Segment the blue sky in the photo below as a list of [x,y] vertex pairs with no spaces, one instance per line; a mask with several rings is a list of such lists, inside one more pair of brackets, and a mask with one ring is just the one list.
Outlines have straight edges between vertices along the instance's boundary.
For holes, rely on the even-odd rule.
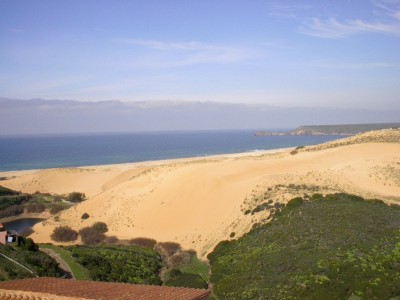
[[260,103],[285,107],[334,107],[339,108],[400,109],[400,0],[342,0],[300,1],[172,0],[114,1],[0,0],[0,97],[19,98],[70,99],[82,101],[98,101],[116,99],[124,101],[167,100],[196,101],[216,101],[242,103]]

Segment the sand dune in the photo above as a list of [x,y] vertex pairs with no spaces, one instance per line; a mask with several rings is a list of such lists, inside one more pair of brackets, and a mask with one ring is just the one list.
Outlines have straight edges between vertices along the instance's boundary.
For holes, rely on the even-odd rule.
[[[181,243],[183,247],[196,249],[201,256],[206,255],[220,240],[229,239],[229,235],[233,232],[238,236],[249,230],[253,224],[268,217],[268,212],[264,211],[253,215],[243,213],[266,200],[284,202],[295,196],[314,193],[349,192],[368,198],[379,198],[389,202],[400,202],[400,131],[386,131],[391,140],[380,139],[356,140],[357,142],[336,142],[336,146],[320,146],[292,155],[290,149],[276,153],[266,152],[153,162],[79,168],[57,169],[21,172],[2,172],[0,176],[16,176],[10,180],[2,181],[2,185],[27,192],[39,191],[62,194],[74,191],[84,192],[88,196],[88,200],[60,214],[57,221],[53,218],[35,226],[34,240],[40,242],[51,242],[49,237],[55,227],[62,225],[68,225],[76,229],[90,225],[96,221],[105,221],[110,229],[109,234],[125,239],[137,237],[150,237],[162,241],[175,241]],[[91,216],[88,220],[81,220],[81,215],[86,212]]]

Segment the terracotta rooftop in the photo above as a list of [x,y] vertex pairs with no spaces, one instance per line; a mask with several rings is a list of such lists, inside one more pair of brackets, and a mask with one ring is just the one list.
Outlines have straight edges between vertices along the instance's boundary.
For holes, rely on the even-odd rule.
[[158,286],[129,284],[123,283],[114,283],[87,281],[81,281],[68,279],[48,278],[31,278],[29,279],[24,279],[0,282],[0,299],[48,300],[53,299],[63,299],[67,300],[80,299],[114,299],[123,300],[127,299],[144,300],[163,299],[186,300],[207,300],[211,291],[206,290],[186,288]]

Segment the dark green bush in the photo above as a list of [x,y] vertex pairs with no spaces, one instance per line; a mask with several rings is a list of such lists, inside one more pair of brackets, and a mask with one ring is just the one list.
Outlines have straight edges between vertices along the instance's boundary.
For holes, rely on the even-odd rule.
[[54,203],[50,205],[50,213],[52,214],[56,214],[67,208],[65,205],[58,203]]
[[44,203],[30,203],[25,206],[26,212],[31,213],[40,213],[46,210]]
[[155,239],[140,237],[136,238],[134,238],[129,241],[129,244],[138,246],[148,248],[153,249],[157,242]]
[[0,185],[0,196],[17,195],[20,193],[16,191],[15,191]]
[[170,286],[181,287],[194,288],[203,289],[207,289],[208,285],[206,281],[199,275],[198,274],[184,273],[177,269],[172,269],[169,274],[169,278],[165,283],[165,285]]
[[71,202],[76,203],[84,201],[86,198],[85,194],[84,193],[76,192],[72,192],[67,196],[66,200]]
[[81,238],[82,243],[86,245],[95,245],[101,243],[105,238],[105,234],[92,227],[85,227],[78,231]]
[[51,239],[57,242],[68,242],[75,241],[78,237],[78,232],[74,230],[68,226],[61,226],[56,228],[55,228],[51,236],[50,235]]
[[179,243],[173,242],[158,242],[156,246],[165,252],[167,256],[171,256],[181,250],[181,246]]
[[304,202],[303,198],[299,197],[295,197],[297,198],[294,198],[289,201],[288,202],[286,206],[289,209],[291,209],[301,206]]
[[95,230],[102,233],[106,233],[108,230],[107,224],[103,222],[97,222],[93,224],[92,227]]

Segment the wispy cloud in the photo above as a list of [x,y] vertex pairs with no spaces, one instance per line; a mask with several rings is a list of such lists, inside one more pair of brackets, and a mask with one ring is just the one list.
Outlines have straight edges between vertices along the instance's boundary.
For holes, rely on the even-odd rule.
[[301,63],[295,64],[296,66],[313,67],[317,68],[334,69],[346,69],[350,70],[365,69],[375,69],[396,68],[400,68],[400,64],[395,64],[384,62],[379,62],[357,63],[340,63],[320,62],[304,62],[306,63]]
[[[176,42],[152,40],[128,39],[117,39],[113,41],[115,42],[138,47],[143,47],[147,50],[140,53],[140,49],[137,49],[140,57],[141,53],[143,56],[138,59],[132,59],[133,65],[147,67],[176,67],[200,64],[215,63],[225,63],[241,61],[250,57],[251,57],[251,50],[247,48],[236,46],[227,46],[203,43],[195,41],[183,42]],[[147,51],[148,49],[155,50],[151,52]]]
[[311,5],[303,4],[287,4],[280,2],[272,2],[268,4],[267,9],[267,14],[270,16],[275,17],[290,18],[294,18],[298,16],[298,13],[302,11],[311,9],[312,7]]
[[380,19],[370,20],[354,19],[352,20],[340,21],[333,17],[323,20],[319,18],[313,18],[310,20],[306,21],[300,30],[301,33],[315,37],[332,39],[343,38],[356,34],[363,33],[376,33],[400,36],[400,1],[391,1],[387,0],[385,1],[374,1],[375,11],[376,14],[381,16]]

